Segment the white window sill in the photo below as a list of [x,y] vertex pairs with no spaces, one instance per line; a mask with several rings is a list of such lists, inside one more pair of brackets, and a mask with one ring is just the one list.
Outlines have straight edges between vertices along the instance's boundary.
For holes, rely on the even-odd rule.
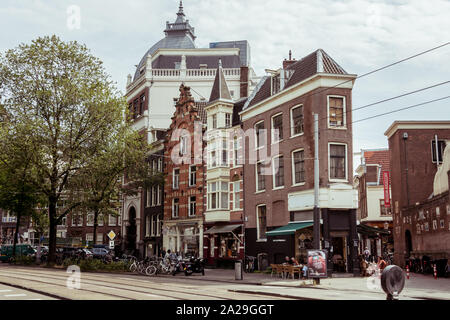
[[330,126],[329,124],[328,129],[344,130],[347,130],[347,127],[345,126]]
[[348,182],[348,179],[329,179],[330,182]]
[[260,190],[255,192],[255,194],[258,194],[263,193],[267,190],[263,189],[265,190]]
[[256,242],[267,242],[267,239],[257,239]]
[[295,138],[301,136],[305,135],[304,134],[304,132],[300,133],[293,135],[290,136],[290,139]]
[[279,143],[284,141],[284,139],[282,139],[280,140],[271,142],[271,145],[279,144]]
[[294,187],[303,186],[307,183],[303,182],[301,183],[294,184],[290,187]]
[[279,187],[278,187],[271,189],[274,190],[280,190],[286,188],[283,186]]

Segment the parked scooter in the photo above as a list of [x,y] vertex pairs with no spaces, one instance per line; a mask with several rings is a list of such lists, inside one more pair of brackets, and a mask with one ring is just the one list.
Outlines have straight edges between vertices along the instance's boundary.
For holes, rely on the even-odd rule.
[[204,266],[204,260],[199,258],[191,258],[186,262],[184,264],[184,272],[187,277],[193,273],[202,273],[202,275],[205,275]]
[[179,272],[183,272],[185,269],[185,265],[181,256],[179,255],[176,260],[171,260],[171,272],[174,277],[175,275],[175,274]]

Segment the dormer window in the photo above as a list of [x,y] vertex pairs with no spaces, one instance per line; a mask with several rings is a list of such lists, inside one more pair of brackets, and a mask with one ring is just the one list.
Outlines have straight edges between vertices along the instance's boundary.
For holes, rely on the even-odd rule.
[[278,93],[280,90],[280,76],[279,74],[271,77],[272,81],[271,93],[272,95]]
[[180,69],[180,66],[181,62],[177,62],[173,63],[175,64],[175,69]]
[[200,64],[199,67],[199,69],[207,69],[207,64]]

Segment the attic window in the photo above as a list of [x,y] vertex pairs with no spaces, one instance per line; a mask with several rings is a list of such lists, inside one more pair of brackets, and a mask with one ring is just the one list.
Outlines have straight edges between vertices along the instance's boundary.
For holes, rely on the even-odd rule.
[[200,64],[199,67],[199,69],[207,69],[207,64]]
[[141,75],[144,73],[145,67],[142,67],[139,72],[140,76]]
[[278,93],[280,90],[280,76],[279,74],[277,75],[272,77],[272,95]]
[[180,62],[176,62],[174,63],[175,65],[175,69],[180,69]]

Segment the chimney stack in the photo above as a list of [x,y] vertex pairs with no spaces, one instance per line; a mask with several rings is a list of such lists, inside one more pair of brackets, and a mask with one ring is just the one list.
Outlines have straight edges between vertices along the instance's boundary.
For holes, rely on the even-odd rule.
[[298,62],[294,59],[296,58],[292,59],[292,53],[290,49],[289,52],[289,58],[288,60],[286,59],[283,60],[283,69],[285,69],[291,65],[292,64],[296,62]]

